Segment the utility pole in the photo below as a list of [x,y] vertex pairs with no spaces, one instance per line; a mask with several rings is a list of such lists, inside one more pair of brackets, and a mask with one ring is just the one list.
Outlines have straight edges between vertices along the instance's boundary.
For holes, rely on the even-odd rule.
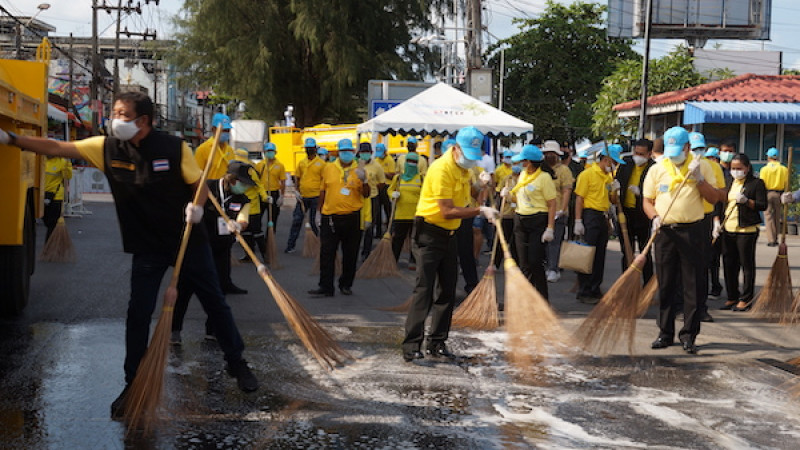
[[[67,101],[68,111],[71,111],[73,107],[73,93],[74,73],[74,69],[73,64],[74,60],[71,56],[69,59],[69,81],[67,93],[68,98]],[[74,34],[70,33],[69,50],[69,54],[73,56],[73,35]]]
[[91,65],[92,73],[90,87],[90,97],[91,110],[93,111],[92,118],[92,134],[97,134],[99,126],[99,78],[100,74],[99,61],[98,28],[97,7],[97,0],[92,0],[92,38]]
[[646,131],[646,120],[647,116],[646,111],[647,107],[648,91],[649,65],[650,43],[650,34],[652,19],[652,0],[646,0],[644,39],[645,43],[643,61],[642,80],[640,106],[640,111],[638,135],[638,139],[644,139]]
[[469,0],[467,16],[468,17],[465,36],[467,42],[466,55],[467,70],[482,67],[481,48],[482,12],[482,7],[481,0]]

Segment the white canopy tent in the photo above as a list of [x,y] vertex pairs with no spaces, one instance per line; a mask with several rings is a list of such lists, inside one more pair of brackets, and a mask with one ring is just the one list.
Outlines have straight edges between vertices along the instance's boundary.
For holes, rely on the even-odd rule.
[[402,134],[439,135],[447,134],[454,135],[461,127],[474,126],[487,135],[494,137],[532,133],[534,127],[530,123],[523,121],[472,97],[444,83],[439,83],[433,86],[357,127],[357,133]]

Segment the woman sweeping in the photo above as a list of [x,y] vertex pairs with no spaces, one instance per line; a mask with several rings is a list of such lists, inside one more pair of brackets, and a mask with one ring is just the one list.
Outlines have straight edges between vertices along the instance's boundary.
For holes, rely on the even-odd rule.
[[[400,168],[401,172],[394,176],[388,189],[388,193],[392,201],[396,202],[394,223],[394,231],[392,237],[392,249],[396,260],[398,260],[404,243],[411,235],[417,204],[419,200],[423,179],[418,169],[418,154],[409,152],[405,158],[404,166]],[[413,252],[409,255],[408,270],[416,270]]]
[[[514,227],[514,220],[516,207],[516,203],[507,200],[502,207],[501,214],[501,226],[503,230],[504,236],[508,236],[513,237]],[[521,163],[514,163],[511,167],[511,172],[502,178],[497,180],[502,194],[502,188],[508,186],[512,187],[516,185],[523,169]],[[512,238],[509,243],[511,255],[515,261],[519,261],[517,256],[515,240]],[[496,268],[500,267],[503,261],[503,251],[498,251],[495,255],[495,259],[494,263]]]
[[553,240],[556,204],[555,199],[557,195],[550,168],[543,164],[544,156],[540,149],[533,145],[526,145],[519,154],[512,158],[513,163],[522,162],[523,170],[516,185],[513,189],[504,188],[500,195],[506,196],[510,193],[513,201],[517,204],[514,222],[514,233],[520,268],[530,282],[541,294],[547,300],[548,290],[544,267],[547,243]]
[[[755,269],[755,251],[761,220],[759,212],[767,208],[767,196],[764,181],[754,176],[750,159],[741,153],[734,156],[730,164],[730,171],[733,181],[727,196],[724,219],[721,230],[717,230],[714,237],[722,240],[723,267],[728,300],[720,309],[738,311],[748,311],[752,306],[754,295]],[[740,269],[743,273],[743,283],[740,292],[739,279]]]

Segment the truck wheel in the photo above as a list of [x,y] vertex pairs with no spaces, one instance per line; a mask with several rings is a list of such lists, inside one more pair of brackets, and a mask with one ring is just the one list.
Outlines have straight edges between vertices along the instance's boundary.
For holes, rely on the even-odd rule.
[[31,239],[35,234],[32,208],[27,204],[23,233],[23,246],[0,246],[0,285],[7,287],[0,292],[0,316],[6,317],[19,314],[27,304],[30,285],[30,278],[34,264],[31,260],[35,254],[35,242]]

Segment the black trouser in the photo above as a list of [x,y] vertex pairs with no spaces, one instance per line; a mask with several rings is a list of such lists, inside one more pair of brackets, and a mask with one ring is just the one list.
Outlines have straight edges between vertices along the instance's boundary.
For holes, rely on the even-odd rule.
[[477,265],[474,255],[474,247],[473,226],[472,228],[473,218],[468,219],[462,219],[461,223],[456,233],[457,239],[457,248],[458,260],[465,282],[465,290],[468,294],[474,289],[478,282]]
[[[393,222],[392,249],[396,260],[398,260],[405,242],[407,238],[411,236],[414,224],[413,220],[396,220]],[[415,261],[412,250],[409,260],[409,265]]]
[[[719,272],[720,266],[720,260],[722,252],[722,235],[714,242],[709,244],[708,251],[709,255],[708,268],[708,276],[710,287],[710,291],[716,294],[722,292],[722,286],[720,282]],[[709,215],[711,219],[711,226],[713,231],[713,215]]]
[[[196,294],[213,327],[215,335],[228,363],[240,360],[244,346],[230,309],[220,288],[209,244],[189,244],[185,255],[178,285],[178,292],[189,290]],[[168,253],[148,254],[133,254],[131,277],[131,291],[126,320],[126,354],[124,366],[126,384],[133,381],[140,362],[147,348],[152,314],[155,308],[162,278],[168,267],[174,265],[174,255]]]
[[[504,217],[501,221],[501,225],[504,237],[506,238],[511,256],[515,261],[519,261],[517,254],[517,250],[516,239],[514,233],[514,217]],[[496,252],[494,264],[498,268],[502,265],[504,258],[504,253],[499,243]]]
[[[754,296],[755,268],[755,255],[756,245],[759,233],[730,233],[724,230],[721,235],[724,272],[726,289],[729,302],[733,301],[750,302]],[[739,285],[739,274],[740,268],[743,274],[743,281],[740,292]]]
[[373,203],[373,226],[379,235],[391,230],[383,230],[383,216],[385,215],[387,219],[387,225],[390,220],[391,212],[392,208],[390,199],[388,193],[388,185],[385,184],[377,189],[379,189],[377,197],[379,206],[376,208]]
[[342,255],[342,273],[338,281],[339,288],[351,288],[355,276],[359,244],[361,238],[360,221],[360,210],[349,214],[339,215],[322,215],[320,235],[321,242],[320,259],[320,271],[319,288],[328,293],[334,293],[335,260],[337,250],[341,243]]
[[519,265],[529,282],[548,300],[548,289],[544,266],[547,245],[541,242],[542,235],[547,227],[548,213],[539,213],[531,215],[522,215],[516,214],[514,220],[514,235],[516,243]]
[[[644,213],[643,210],[632,208],[622,208],[626,219],[626,225],[633,255],[636,249],[641,253],[650,238],[651,232],[651,222]],[[652,276],[653,272],[652,261],[648,253],[645,266],[642,270],[643,280],[645,284]],[[624,273],[626,266],[624,240],[620,234],[620,242],[622,253],[621,265]],[[631,264],[632,260],[626,263]]]
[[253,251],[260,251],[263,257],[266,253],[266,244],[265,233],[262,227],[262,215],[265,209],[263,209],[258,213],[249,215],[247,227],[241,234],[246,243],[250,246]]
[[55,193],[47,192],[45,194],[45,199],[50,201],[45,203],[42,219],[47,229],[46,234],[45,242],[49,239],[57,224],[58,220],[61,216],[63,200],[54,200]]
[[[442,343],[448,338],[455,298],[455,290],[458,276],[457,261],[457,244],[454,232],[426,223],[419,218],[415,222],[416,227],[413,248],[417,262],[417,278],[412,301],[405,324],[405,336],[402,346],[404,352],[420,351],[424,337],[426,317],[430,314],[429,346]],[[438,282],[438,296],[434,298]]]
[[[702,254],[705,245],[702,220],[690,224],[662,225],[654,243],[654,255],[660,302],[660,308],[657,320],[660,331],[659,337],[669,340],[675,339],[675,318],[678,311],[678,303],[682,298],[684,319],[684,323],[679,333],[679,338],[693,340],[700,331],[701,317],[705,309],[706,271],[705,259]],[[678,289],[682,291],[682,296],[677,294]]]
[[365,224],[363,244],[361,255],[365,258],[370,254],[373,246],[373,239],[382,236],[380,233],[380,226],[376,226],[375,219],[376,221],[376,215],[380,217],[381,213],[379,209],[379,200],[377,196],[370,199],[364,199],[364,201],[371,201],[371,213],[372,217],[366,219],[368,221],[372,220],[370,227]]
[[309,214],[309,222],[313,231],[316,235],[320,235],[315,220],[317,212],[317,206],[319,197],[303,197],[302,200],[297,202],[292,218],[292,222],[290,230],[290,235],[287,244],[287,249],[294,249],[304,221],[305,213]]
[[602,296],[602,292],[600,288],[603,280],[606,249],[608,240],[608,222],[605,213],[597,210],[589,209],[584,209],[582,218],[585,230],[584,240],[587,244],[595,247],[595,254],[592,267],[592,273],[588,274],[578,273],[579,287],[577,297],[593,297],[598,298]]

